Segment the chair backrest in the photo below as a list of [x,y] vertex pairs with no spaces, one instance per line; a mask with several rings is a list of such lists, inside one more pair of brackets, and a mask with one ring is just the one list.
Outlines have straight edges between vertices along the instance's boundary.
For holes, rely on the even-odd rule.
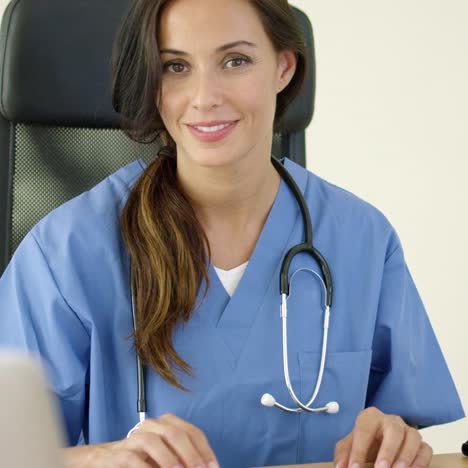
[[[82,0],[73,2],[60,0],[11,0],[4,13],[0,30],[0,276],[19,243],[36,222],[57,206],[93,186],[120,167],[138,158],[149,161],[157,154],[158,144],[142,145],[129,140],[119,128],[119,115],[113,110],[111,100],[111,54],[114,37],[132,0]],[[302,92],[291,105],[283,121],[281,131],[273,136],[273,154],[278,157],[287,156],[305,167],[305,130],[313,117],[315,88],[315,60],[312,27],[305,14],[294,8],[306,39],[309,59],[306,81]]]

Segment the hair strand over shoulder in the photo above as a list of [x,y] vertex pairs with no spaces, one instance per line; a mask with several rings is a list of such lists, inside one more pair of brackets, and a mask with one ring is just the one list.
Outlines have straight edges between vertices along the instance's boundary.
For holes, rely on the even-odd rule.
[[[135,344],[138,355],[168,382],[179,388],[183,388],[176,378],[174,367],[190,375],[192,369],[176,352],[172,339],[176,326],[189,320],[196,306],[197,294],[203,282],[206,286],[205,296],[209,286],[208,263],[210,256],[209,243],[190,203],[176,177],[177,164],[175,143],[165,128],[158,110],[158,104],[161,93],[162,69],[158,43],[158,31],[161,12],[169,0],[134,0],[122,24],[114,45],[112,61],[113,89],[113,107],[121,116],[121,127],[133,141],[145,143],[157,140],[169,150],[151,162],[132,189],[121,216],[121,231],[130,257],[135,294],[136,321]],[[286,0],[248,0],[255,7],[264,28],[276,51],[293,50],[297,58],[296,72],[288,86],[276,97],[275,129],[288,105],[299,92],[304,80],[306,67],[306,54],[304,40],[291,8]]]

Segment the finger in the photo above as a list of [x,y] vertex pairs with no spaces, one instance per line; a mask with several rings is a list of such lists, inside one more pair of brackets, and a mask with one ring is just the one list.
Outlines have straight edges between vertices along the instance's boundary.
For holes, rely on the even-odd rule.
[[[382,428],[382,440],[376,461],[376,466],[379,466],[379,463],[387,462],[388,466],[392,466],[406,438],[406,431],[410,429],[399,416],[386,416]],[[382,466],[386,466],[383,463]]]
[[337,468],[344,468],[347,466],[349,454],[350,454],[352,443],[352,433],[350,433],[345,437],[336,443],[334,454],[334,466]]
[[198,451],[207,465],[211,462],[218,463],[215,455],[204,432],[192,424],[172,414],[167,415],[163,416],[163,422],[167,421],[168,423],[180,428],[186,432],[192,441],[192,442]]
[[204,465],[205,461],[200,453],[194,445],[191,439],[187,433],[179,427],[168,423],[167,418],[159,418],[156,420],[147,420],[142,424],[141,429],[161,436],[164,442],[177,456],[186,466]]
[[155,462],[161,466],[169,466],[173,467],[181,463],[176,454],[169,448],[160,435],[157,435],[151,432],[143,431],[136,431],[128,440],[128,446],[131,448],[143,453],[149,457],[151,461]]
[[411,466],[417,455],[420,449],[422,441],[422,437],[418,430],[412,428],[408,428],[406,432],[406,436],[404,441],[400,449],[400,452],[396,458],[396,463],[404,463],[407,467]]
[[428,468],[430,465],[433,453],[432,447],[427,444],[428,443],[423,442],[420,447],[419,451],[416,457],[411,466],[411,468]]
[[107,466],[114,468],[153,468],[153,465],[146,462],[142,459],[142,456],[131,450],[123,449],[116,452],[114,456],[110,462]]
[[349,465],[358,464],[361,466],[367,461],[367,456],[370,448],[379,434],[381,428],[382,414],[380,411],[375,408],[367,408],[358,415],[355,426],[353,430],[353,440],[349,460]]

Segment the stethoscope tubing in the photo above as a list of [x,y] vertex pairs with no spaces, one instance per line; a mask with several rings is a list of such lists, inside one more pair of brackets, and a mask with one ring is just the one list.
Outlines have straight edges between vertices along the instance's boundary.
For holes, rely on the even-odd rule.
[[[138,352],[136,352],[137,376],[137,392],[138,396],[137,403],[137,411],[139,415],[139,420],[141,424],[146,418],[146,387],[145,370]],[[130,267],[130,278],[131,300],[132,318],[134,331],[136,331],[136,319],[135,302],[135,298],[133,276],[132,272]]]
[[333,283],[329,267],[326,261],[319,251],[313,247],[313,234],[311,217],[303,196],[295,181],[280,161],[274,157],[271,158],[272,163],[292,192],[299,206],[303,220],[305,236],[304,243],[296,245],[289,250],[283,260],[280,272],[280,295],[285,294],[289,297],[289,277],[288,279],[290,265],[295,255],[301,252],[305,252],[311,254],[319,264],[323,275],[325,279],[326,293],[326,306],[332,307]]
[[[291,384],[289,372],[288,353],[287,317],[287,298],[285,294],[282,295],[281,314],[282,324],[283,346],[283,363],[286,385],[290,395],[299,408],[289,408],[283,406],[281,409],[288,410],[291,412],[299,412],[303,411],[314,412],[320,412],[326,410],[323,408],[310,408],[317,396],[321,385],[325,366],[327,345],[328,341],[328,334],[330,311],[330,307],[325,306],[325,310],[323,324],[323,335],[321,357],[318,376],[312,396],[306,404],[303,404],[296,395]],[[302,268],[295,271],[291,278],[291,283],[294,276],[300,271],[307,271],[315,275],[322,284],[325,291],[325,285],[321,277],[313,270],[305,268]]]

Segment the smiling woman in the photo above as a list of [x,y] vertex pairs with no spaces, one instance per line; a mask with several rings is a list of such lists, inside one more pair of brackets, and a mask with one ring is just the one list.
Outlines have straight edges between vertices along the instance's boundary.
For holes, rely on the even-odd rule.
[[[160,108],[162,119],[168,131],[177,142],[178,159],[184,166],[183,171],[187,172],[190,160],[196,157],[203,166],[221,165],[234,162],[231,158],[239,158],[254,153],[265,163],[265,157],[271,145],[276,101],[276,95],[287,85],[295,70],[295,54],[290,50],[276,51],[264,29],[254,7],[245,1],[238,4],[215,2],[209,7],[213,9],[212,22],[205,17],[197,19],[197,12],[189,18],[184,14],[182,2],[169,4],[161,16],[160,43],[164,59],[182,55],[185,60],[176,62],[180,73],[171,72],[163,74]],[[207,141],[206,130],[224,124],[229,125],[222,133],[208,136],[208,142],[221,142],[216,145],[199,145],[187,131],[187,126],[201,143]],[[174,54],[174,50],[183,48],[166,46],[173,44],[184,44],[191,51]],[[205,28],[205,33],[194,40],[202,23]],[[224,14],[229,20],[228,24],[218,21]],[[212,44],[220,44],[215,49]],[[251,149],[255,141],[255,151]],[[250,159],[245,163],[255,162]]]
[[[124,118],[126,131],[132,138],[143,141],[157,137],[177,154],[177,158],[163,157],[155,160],[132,190],[122,216],[122,228],[131,257],[135,281],[137,318],[136,342],[140,355],[171,383],[177,385],[170,361],[187,371],[188,367],[174,351],[170,338],[173,329],[180,320],[187,321],[193,310],[202,279],[208,280],[205,258],[208,252],[213,263],[227,270],[248,260],[277,192],[279,179],[269,160],[274,126],[302,85],[305,72],[304,42],[288,3],[268,0],[248,1],[205,0],[202,7],[196,0],[158,1],[136,1],[123,26],[116,45],[114,63],[114,105]],[[227,239],[232,239],[232,248],[228,253],[224,247]]]
[[93,188],[50,213],[25,237],[0,281],[0,345],[36,352],[47,365],[51,386],[58,397],[70,445],[76,445],[82,433],[86,446],[65,449],[69,467],[149,468],[214,467],[233,468],[331,460],[343,467],[360,467],[368,459],[380,466],[428,467],[432,452],[415,428],[448,422],[464,416],[459,399],[420,297],[408,270],[399,236],[384,215],[374,207],[286,158],[282,162],[271,158],[273,132],[289,104],[303,85],[306,62],[303,37],[287,0],[134,0],[123,22],[113,51],[113,101],[129,137],[142,142],[158,139],[164,148],[148,167],[140,159],[118,170]]

